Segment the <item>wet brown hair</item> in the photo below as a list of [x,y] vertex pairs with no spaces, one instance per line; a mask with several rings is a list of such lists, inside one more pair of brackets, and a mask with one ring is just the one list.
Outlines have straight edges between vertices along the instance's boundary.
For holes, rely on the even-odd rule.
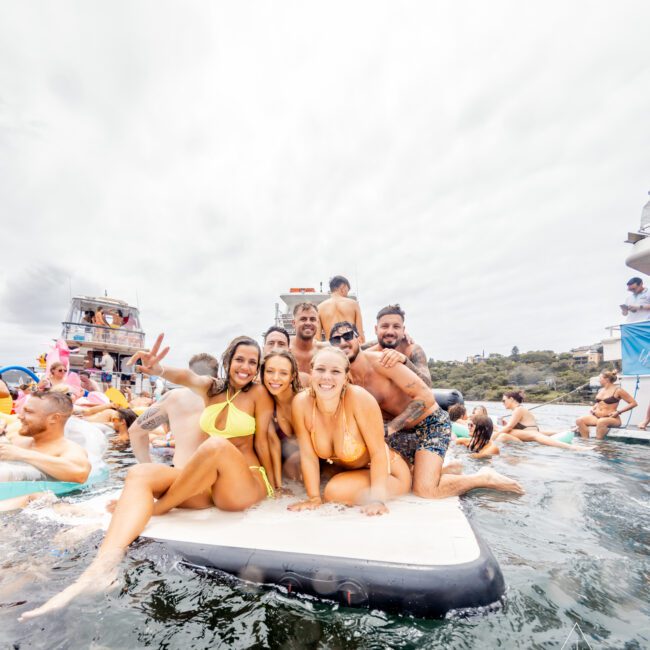
[[476,415],[471,418],[474,425],[469,446],[469,450],[473,452],[479,452],[490,442],[494,427],[492,420],[488,416],[480,415]]
[[525,396],[523,391],[519,391],[513,390],[514,391],[509,391],[504,393],[504,397],[508,398],[512,398],[520,404],[524,402]]
[[449,407],[448,412],[450,420],[453,422],[458,420],[465,416],[467,413],[465,406],[461,404],[454,404]]
[[[225,374],[223,387],[218,393],[228,389],[230,380],[229,376],[232,360],[238,347],[244,345],[254,347],[258,352],[257,370],[259,371],[261,360],[261,350],[259,344],[253,338],[246,336],[239,336],[232,340],[224,352],[221,359],[224,373]],[[244,392],[248,391],[254,383],[254,378],[240,390]]]

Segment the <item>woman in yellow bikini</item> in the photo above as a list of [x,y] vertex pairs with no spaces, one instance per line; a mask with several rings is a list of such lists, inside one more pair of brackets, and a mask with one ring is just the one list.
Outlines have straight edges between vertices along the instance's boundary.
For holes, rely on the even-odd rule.
[[[292,419],[300,450],[302,473],[308,499],[288,506],[290,510],[316,509],[325,501],[361,506],[366,515],[378,515],[388,512],[385,502],[390,498],[408,493],[411,486],[411,473],[405,461],[385,444],[382,415],[376,400],[363,388],[348,383],[349,362],[345,354],[335,348],[322,348],[315,353],[312,362],[311,389],[297,395],[292,401]],[[320,489],[320,458],[334,465],[339,471],[327,482],[322,497]]]
[[182,469],[158,464],[141,464],[133,466],[128,472],[123,491],[115,506],[112,519],[96,558],[76,582],[39,608],[23,614],[23,618],[30,618],[64,606],[77,595],[86,591],[101,591],[113,581],[117,567],[130,543],[142,532],[152,515],[160,515],[177,506],[200,509],[215,505],[222,510],[241,511],[273,495],[273,475],[267,439],[268,428],[274,404],[263,386],[253,383],[260,366],[260,348],[253,339],[242,337],[234,339],[222,356],[225,381],[198,375],[189,370],[164,367],[161,362],[169,351],[168,347],[161,350],[163,335],[159,335],[151,351],[138,351],[129,362],[130,366],[141,360],[140,370],[146,374],[162,376],[174,383],[189,387],[204,398],[206,405],[199,423],[208,437],[198,448]]

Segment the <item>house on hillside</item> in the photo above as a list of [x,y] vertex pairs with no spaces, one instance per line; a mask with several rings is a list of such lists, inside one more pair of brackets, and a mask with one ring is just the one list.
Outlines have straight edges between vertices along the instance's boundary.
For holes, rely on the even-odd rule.
[[572,357],[577,364],[582,364],[586,365],[589,364],[600,365],[603,360],[603,349],[602,345],[595,344],[590,346],[583,346],[570,350]]

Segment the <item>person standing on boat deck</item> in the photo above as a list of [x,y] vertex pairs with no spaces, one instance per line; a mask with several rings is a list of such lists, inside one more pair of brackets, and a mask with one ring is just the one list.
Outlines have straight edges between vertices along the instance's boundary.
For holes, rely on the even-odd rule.
[[642,322],[650,319],[650,292],[643,285],[642,279],[638,277],[633,277],[627,283],[627,287],[629,293],[624,304],[620,305],[622,314],[627,317],[626,322],[631,323]]
[[353,383],[361,386],[373,395],[379,404],[385,419],[384,427],[386,443],[413,466],[413,491],[416,495],[427,498],[440,498],[462,494],[474,488],[488,488],[519,493],[525,492],[520,484],[489,469],[483,470],[476,474],[463,476],[443,472],[443,461],[450,441],[451,429],[448,415],[436,402],[432,392],[417,375],[403,364],[387,367],[381,364],[382,355],[378,352],[362,351],[354,326],[348,322],[342,322],[334,325],[331,331],[330,343],[344,352],[350,361],[350,378]]
[[375,332],[377,336],[377,343],[366,350],[382,352],[382,365],[391,367],[398,363],[402,363],[420,377],[428,387],[432,387],[432,382],[426,355],[423,349],[411,339],[406,337],[404,324],[405,320],[405,313],[398,304],[385,306],[377,313],[377,323],[375,327]]
[[[190,388],[182,387],[170,391],[164,395],[160,401],[154,403],[145,410],[129,428],[129,436],[133,453],[139,463],[151,463],[149,434],[161,425],[166,425],[175,440],[173,465],[178,468],[184,467],[192,455],[209,436],[202,430],[199,423],[205,401]],[[189,369],[197,375],[218,378],[219,360],[206,353],[200,353],[189,359]]]
[[291,342],[290,349],[298,364],[299,371],[308,375],[311,374],[311,361],[318,344],[315,339],[319,329],[319,319],[317,307],[312,303],[304,302],[296,305],[293,312],[294,316],[293,322],[296,333]]
[[[621,427],[621,414],[631,410],[638,405],[635,399],[626,391],[616,385],[617,374],[615,370],[601,372],[599,379],[601,387],[597,394],[592,408],[589,415],[578,418],[576,422],[580,436],[584,438],[589,438],[589,426],[596,426],[596,439],[604,439],[610,427]],[[621,400],[628,405],[624,408],[617,407]]]
[[259,370],[261,351],[255,339],[244,336],[232,340],[222,357],[225,379],[217,382],[213,377],[198,375],[189,370],[165,367],[160,364],[169,351],[168,347],[161,349],[163,338],[161,333],[150,351],[141,350],[132,357],[131,363],[141,360],[140,372],[151,375],[162,376],[172,382],[189,387],[202,397],[206,406],[200,417],[201,428],[211,437],[201,444],[182,469],[159,464],[138,464],[128,470],[122,493],[115,506],[111,521],[97,555],[91,564],[74,583],[40,607],[22,614],[20,620],[26,620],[63,607],[82,592],[102,591],[113,582],[119,565],[128,547],[141,533],[152,516],[165,514],[174,507],[202,509],[214,506],[227,511],[240,512],[273,495],[273,475],[266,441],[272,410],[272,401],[264,387],[253,382]]
[[104,350],[101,360],[101,368],[102,372],[107,373],[112,373],[115,367],[115,363],[112,357],[108,352],[109,351]]
[[[78,444],[64,437],[64,428],[73,410],[72,400],[65,392],[36,392],[28,397],[19,416],[21,427],[18,435],[9,442],[0,442],[0,461],[18,461],[31,465],[53,480],[82,483],[86,481],[91,470],[91,466],[86,451]],[[35,498],[37,493],[3,501],[0,510],[21,508]]]
[[329,283],[331,297],[320,303],[317,309],[319,317],[320,325],[324,340],[328,340],[331,327],[338,322],[345,321],[353,323],[359,333],[359,337],[362,344],[365,342],[360,306],[358,302],[348,297],[349,292],[351,288],[348,280],[343,276],[337,275],[332,278]]

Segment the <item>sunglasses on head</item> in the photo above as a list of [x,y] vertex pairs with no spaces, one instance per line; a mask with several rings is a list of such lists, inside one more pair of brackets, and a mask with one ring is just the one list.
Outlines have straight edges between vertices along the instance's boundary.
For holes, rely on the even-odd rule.
[[329,341],[331,345],[336,346],[340,345],[343,340],[350,342],[355,336],[355,332],[351,330],[341,335],[336,335],[330,337]]

